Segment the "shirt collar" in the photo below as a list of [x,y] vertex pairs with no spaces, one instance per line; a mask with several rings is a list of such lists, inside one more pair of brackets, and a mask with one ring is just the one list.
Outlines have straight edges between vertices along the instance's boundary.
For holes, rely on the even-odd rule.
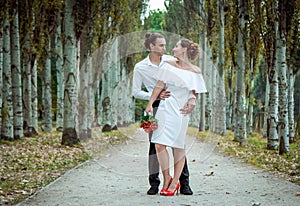
[[159,65],[159,66],[152,64],[150,60],[150,55],[148,55],[147,58],[147,65],[150,66],[160,67],[161,66],[165,63],[166,59],[166,56],[164,55],[162,56],[161,61]]

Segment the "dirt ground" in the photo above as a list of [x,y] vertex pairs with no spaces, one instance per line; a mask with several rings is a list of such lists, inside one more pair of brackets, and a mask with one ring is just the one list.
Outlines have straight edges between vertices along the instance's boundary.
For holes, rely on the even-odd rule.
[[192,137],[187,138],[186,150],[188,163],[190,174],[190,185],[194,193],[191,197],[179,194],[173,197],[167,197],[158,195],[150,196],[146,194],[149,187],[147,178],[148,151],[149,143],[146,135],[142,130],[138,130],[127,143],[111,146],[106,154],[89,161],[71,170],[61,177],[41,190],[31,197],[18,204],[23,206],[32,205],[49,205],[53,206],[64,205],[107,205],[111,206],[124,205],[176,205],[187,206],[191,205],[212,206],[220,206],[224,205],[237,206],[300,206],[300,197],[296,195],[300,192],[300,186],[276,177],[269,173],[245,164],[240,161],[233,158],[227,157],[218,152],[216,148],[216,143],[203,143]]

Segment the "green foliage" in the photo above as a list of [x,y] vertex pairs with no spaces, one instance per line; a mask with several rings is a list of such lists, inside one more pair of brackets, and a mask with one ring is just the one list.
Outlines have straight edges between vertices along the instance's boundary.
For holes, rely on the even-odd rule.
[[150,11],[149,16],[144,19],[144,29],[146,30],[163,31],[163,30],[166,26],[165,18],[166,12],[162,11],[158,10],[152,11]]
[[169,0],[166,1],[168,6],[166,6],[167,12],[165,15],[165,23],[166,21],[165,29],[166,31],[174,33],[190,39],[196,42],[198,42],[199,37],[203,28],[203,22],[204,16],[199,12],[200,6],[200,1],[196,0]]
[[144,111],[147,105],[148,101],[139,99],[135,99],[135,120],[138,121],[140,120],[144,113]]

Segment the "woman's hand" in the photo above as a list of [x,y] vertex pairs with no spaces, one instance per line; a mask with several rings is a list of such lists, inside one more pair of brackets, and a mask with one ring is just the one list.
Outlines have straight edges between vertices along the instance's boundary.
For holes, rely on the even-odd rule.
[[147,105],[146,109],[145,110],[146,114],[150,113],[153,117],[153,107],[151,105]]
[[194,98],[190,98],[186,104],[185,104],[183,108],[180,109],[181,113],[185,115],[190,114],[194,109],[196,105],[196,99]]

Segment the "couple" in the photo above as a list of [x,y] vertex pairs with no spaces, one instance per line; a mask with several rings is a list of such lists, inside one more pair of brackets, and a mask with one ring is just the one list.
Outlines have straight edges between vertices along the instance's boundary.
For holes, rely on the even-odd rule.
[[[151,51],[147,58],[136,64],[133,76],[133,88],[132,93],[135,98],[149,100],[146,110],[147,113],[152,113],[158,121],[158,129],[149,135],[150,140],[149,159],[149,180],[151,187],[147,193],[151,195],[158,193],[158,188],[160,181],[158,177],[160,164],[164,179],[163,186],[160,192],[161,195],[172,196],[180,189],[181,194],[192,195],[192,191],[189,186],[189,174],[185,157],[184,142],[189,120],[189,115],[195,106],[198,93],[206,92],[205,86],[200,69],[189,62],[198,58],[199,50],[199,45],[187,39],[183,39],[178,42],[173,50],[175,58],[164,55],[166,43],[165,39],[161,34],[155,33],[145,34],[145,39],[144,46]],[[174,164],[174,175],[172,178],[169,170],[169,155],[166,149],[166,146],[173,148]],[[141,90],[143,84],[146,88],[147,92]]]

